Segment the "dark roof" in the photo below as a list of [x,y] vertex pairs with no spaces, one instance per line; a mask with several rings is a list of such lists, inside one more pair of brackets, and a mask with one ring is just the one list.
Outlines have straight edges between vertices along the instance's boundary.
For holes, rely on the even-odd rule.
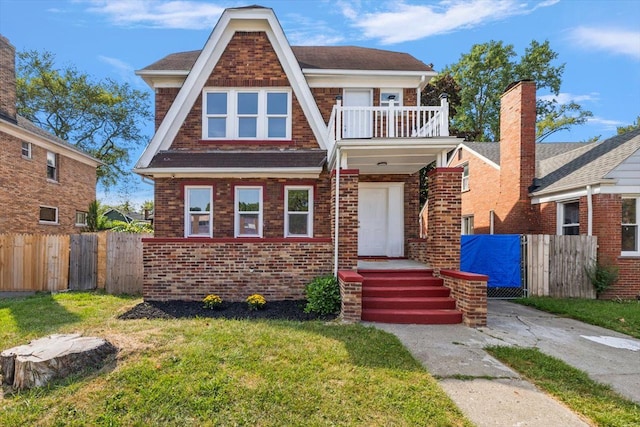
[[[384,50],[351,46],[293,46],[292,49],[299,63],[301,68],[328,69],[359,70],[413,71],[424,72],[432,71],[432,68],[407,53],[396,52]],[[145,67],[140,71],[190,71],[201,52],[200,50],[192,51],[173,53]]]
[[322,167],[326,160],[326,152],[322,150],[268,151],[221,151],[195,152],[173,151],[161,151],[157,153],[149,164],[148,168],[279,168],[305,168]]
[[[539,162],[558,155],[586,147],[591,147],[594,143],[584,143],[568,142],[566,143],[536,143],[536,160]],[[488,159],[498,165],[500,164],[500,144],[497,142],[462,142],[463,145]]]

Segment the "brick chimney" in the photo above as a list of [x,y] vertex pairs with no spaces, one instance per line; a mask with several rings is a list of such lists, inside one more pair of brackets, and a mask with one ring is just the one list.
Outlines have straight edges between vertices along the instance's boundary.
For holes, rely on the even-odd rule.
[[15,123],[16,121],[16,86],[15,63],[15,47],[11,45],[8,39],[0,34],[0,116]]
[[528,189],[532,184],[535,174],[535,157],[536,145],[535,141],[536,125],[536,85],[534,81],[523,80],[510,85],[503,94],[501,98],[500,121],[500,178],[501,194],[499,202],[504,230],[496,232],[523,233],[536,232],[537,226],[528,195]]

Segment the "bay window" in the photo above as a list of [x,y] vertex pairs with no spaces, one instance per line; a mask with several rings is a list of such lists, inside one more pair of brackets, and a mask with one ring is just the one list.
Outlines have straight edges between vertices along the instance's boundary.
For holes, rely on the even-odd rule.
[[313,187],[305,186],[285,186],[285,237],[312,237],[313,233]]
[[203,139],[291,139],[291,98],[289,90],[265,89],[258,90],[240,89],[228,89],[226,90],[205,90],[203,98]]

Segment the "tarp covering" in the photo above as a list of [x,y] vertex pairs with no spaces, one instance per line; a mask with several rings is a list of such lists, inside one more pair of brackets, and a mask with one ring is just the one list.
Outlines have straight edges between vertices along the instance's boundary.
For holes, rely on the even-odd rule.
[[487,287],[503,287],[514,288],[521,287],[521,248],[519,235],[461,235],[461,271],[489,275]]

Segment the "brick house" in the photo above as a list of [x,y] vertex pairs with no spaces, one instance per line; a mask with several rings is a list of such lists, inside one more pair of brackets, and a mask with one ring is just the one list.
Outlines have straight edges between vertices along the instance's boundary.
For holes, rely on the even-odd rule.
[[[304,298],[304,286],[315,277],[343,272],[351,284],[363,282],[357,271],[359,257],[406,258],[426,262],[435,269],[459,269],[459,226],[443,227],[427,239],[419,239],[419,170],[436,159],[439,167],[431,174],[433,196],[443,204],[440,211],[453,213],[431,218],[442,223],[459,221],[459,181],[461,170],[445,168],[446,153],[455,148],[459,140],[448,135],[448,107],[445,98],[440,106],[420,107],[420,93],[436,72],[409,54],[350,46],[318,47],[290,46],[272,9],[256,6],[225,10],[202,50],[172,54],[136,72],[155,90],[156,132],[134,170],[155,182],[154,238],[144,240],[144,297],[148,300],[200,300],[210,292],[238,302],[256,291],[271,300]],[[354,305],[359,307],[361,296],[356,289]],[[353,316],[359,321],[358,308]],[[429,245],[440,250],[428,251]]]
[[56,234],[79,233],[86,224],[86,217],[89,204],[96,198],[96,169],[100,162],[79,149],[44,130],[17,114],[16,103],[15,49],[6,38],[0,35],[0,233],[33,233]]
[[524,81],[510,87],[503,95],[501,102],[501,141],[497,143],[464,142],[459,145],[451,156],[449,166],[463,168],[462,191],[462,234],[585,234],[598,236],[598,257],[601,261],[618,265],[620,279],[602,297],[635,298],[640,292],[640,238],[639,234],[640,214],[640,129],[596,143],[535,143],[535,116],[536,88],[534,82]]

